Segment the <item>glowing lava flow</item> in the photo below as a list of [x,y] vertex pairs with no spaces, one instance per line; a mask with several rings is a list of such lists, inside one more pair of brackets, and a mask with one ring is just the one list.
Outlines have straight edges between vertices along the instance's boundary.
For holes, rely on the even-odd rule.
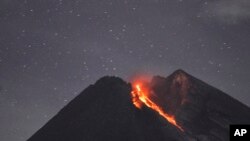
[[148,91],[142,90],[142,89],[140,85],[138,84],[135,85],[135,91],[134,89],[131,93],[132,97],[132,101],[135,106],[140,109],[142,108],[143,104],[157,112],[169,122],[175,126],[182,131],[184,131],[181,126],[180,126],[177,124],[175,119],[174,116],[168,114],[163,111],[159,106],[149,99],[147,92]]

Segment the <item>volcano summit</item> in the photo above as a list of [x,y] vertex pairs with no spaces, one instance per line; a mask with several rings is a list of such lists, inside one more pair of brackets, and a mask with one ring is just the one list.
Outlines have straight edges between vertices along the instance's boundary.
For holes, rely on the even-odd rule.
[[211,86],[181,70],[177,70],[168,77],[154,76],[150,82],[139,82],[128,83],[117,77],[104,77],[98,80],[95,84],[88,87],[67,105],[45,125],[32,136],[28,141],[229,141],[229,124],[250,124],[250,108],[221,91]]

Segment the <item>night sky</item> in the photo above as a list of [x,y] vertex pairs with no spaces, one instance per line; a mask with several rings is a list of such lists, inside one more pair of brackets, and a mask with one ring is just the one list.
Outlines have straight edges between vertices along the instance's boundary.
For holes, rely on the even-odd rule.
[[40,128],[64,106],[85,88],[103,76],[108,75],[115,75],[127,80],[136,74],[149,74],[167,76],[175,70],[181,68],[196,77],[218,88],[246,104],[250,106],[250,0],[245,0],[0,0],[0,126],[0,141],[24,141]]

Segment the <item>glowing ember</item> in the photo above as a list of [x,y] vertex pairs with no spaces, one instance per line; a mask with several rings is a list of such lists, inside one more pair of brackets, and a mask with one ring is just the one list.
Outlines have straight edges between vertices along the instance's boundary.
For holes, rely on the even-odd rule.
[[133,91],[131,93],[132,97],[132,101],[135,106],[140,109],[142,108],[143,104],[157,112],[169,122],[175,126],[182,131],[184,131],[181,126],[179,126],[176,122],[175,117],[166,113],[156,104],[151,100],[150,99],[148,96],[148,92],[144,87],[144,89],[138,84],[136,84]]

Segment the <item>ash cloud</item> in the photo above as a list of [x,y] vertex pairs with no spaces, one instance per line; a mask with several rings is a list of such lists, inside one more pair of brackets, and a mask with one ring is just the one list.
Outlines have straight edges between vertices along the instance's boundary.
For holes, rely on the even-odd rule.
[[216,1],[205,3],[205,5],[203,11],[205,11],[205,14],[204,14],[206,18],[208,17],[212,17],[216,20],[223,23],[228,24],[238,24],[243,22],[250,21],[250,1],[248,0],[218,0],[220,1]]

